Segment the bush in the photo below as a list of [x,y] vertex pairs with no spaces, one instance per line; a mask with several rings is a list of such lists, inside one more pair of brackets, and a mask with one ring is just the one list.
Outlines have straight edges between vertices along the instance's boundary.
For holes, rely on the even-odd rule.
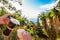
[[0,29],[0,40],[4,40],[4,36],[3,38],[1,27]]
[[12,31],[9,37],[9,40],[18,40],[17,33],[17,29],[16,29]]

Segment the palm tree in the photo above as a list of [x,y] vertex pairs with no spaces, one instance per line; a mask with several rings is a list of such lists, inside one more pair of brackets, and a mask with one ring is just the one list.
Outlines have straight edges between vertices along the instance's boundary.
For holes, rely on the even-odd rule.
[[40,22],[40,20],[39,16],[40,18],[40,14],[37,19],[37,32],[38,30],[37,35],[44,40],[46,40],[48,38],[47,35],[43,34],[44,32],[42,30],[42,25],[41,27],[39,20]]
[[[48,35],[49,39],[50,40],[56,40],[56,32],[54,26],[52,25],[53,19],[53,18],[50,13],[49,11],[48,16],[46,14],[42,13],[42,16],[41,14],[40,19],[42,19],[42,23]],[[46,18],[47,19],[48,18],[50,22],[50,25],[48,26]],[[50,27],[51,25],[51,29]]]
[[60,0],[57,0],[58,2],[56,6],[53,10],[55,14],[54,20],[54,24],[56,29],[57,34],[59,34],[60,32],[60,28],[59,30],[60,24]]
[[48,13],[47,17],[49,20],[49,26],[48,30],[49,34],[49,40],[56,40],[56,32],[55,28],[53,24],[53,18],[54,14],[51,9],[51,12]]

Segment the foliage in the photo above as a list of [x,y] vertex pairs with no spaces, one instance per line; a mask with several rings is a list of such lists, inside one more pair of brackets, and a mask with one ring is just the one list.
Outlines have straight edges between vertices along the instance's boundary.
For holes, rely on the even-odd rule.
[[[53,36],[54,38],[49,38],[54,40],[57,40],[55,38],[56,37],[56,34],[55,34],[56,32],[55,32],[55,26],[51,24],[53,24],[53,17],[56,17],[56,20],[58,15],[58,21],[60,19],[60,5],[59,4],[60,4],[60,2],[58,2],[58,4],[56,5],[56,7],[54,7],[53,9],[51,9],[49,11],[46,12],[42,12],[41,15],[39,15],[39,17],[41,21],[45,22],[43,23],[43,26],[45,24],[44,28],[45,27],[45,31],[47,28],[48,30],[46,31],[48,33],[48,37],[50,35],[52,37],[52,35],[55,35],[55,36]],[[47,24],[47,20],[46,20],[48,18],[50,22],[49,22],[50,23],[49,26],[47,26],[48,24]],[[52,27],[49,29],[50,26]],[[58,7],[58,10],[56,9]],[[49,33],[49,31],[51,32]],[[55,20],[54,20],[55,21]],[[56,21],[57,21],[57,20]],[[52,31],[53,31],[53,32]],[[52,32],[52,33],[51,33]],[[51,35],[50,34],[51,34]]]
[[[13,6],[11,2],[8,1],[10,0],[0,0],[0,4],[1,2],[3,6],[4,4],[4,8],[6,8],[10,11],[17,11],[15,6]],[[22,5],[21,0],[11,0],[9,1],[16,2],[20,5]]]
[[12,31],[9,37],[9,40],[18,40],[17,33],[17,29],[16,29]]
[[4,40],[4,36],[3,38],[1,27],[0,29],[0,40]]
[[1,30],[5,30],[6,29],[6,25],[0,24],[0,28]]
[[0,7],[0,16],[1,16],[8,13],[5,9],[4,7]]

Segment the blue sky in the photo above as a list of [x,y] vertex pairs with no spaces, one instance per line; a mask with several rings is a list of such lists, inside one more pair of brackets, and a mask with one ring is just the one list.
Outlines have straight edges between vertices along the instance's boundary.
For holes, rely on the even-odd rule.
[[[41,13],[41,12],[52,9],[52,7],[53,9],[55,5],[56,6],[57,1],[55,0],[22,0],[22,6],[20,6],[17,2],[9,1],[12,5],[13,6],[18,10],[22,10],[22,16],[26,17],[28,20],[34,21],[38,20],[36,19],[39,13],[40,15]],[[13,11],[9,11],[7,8],[7,12],[8,10],[11,14]],[[1,2],[0,5],[1,7]],[[4,5],[3,4],[3,6],[4,6]]]
[[42,5],[49,4],[56,1],[57,0],[25,0],[24,2],[28,5],[33,6],[37,6]]
[[56,2],[56,0],[23,0],[22,4],[23,2],[23,5],[22,14],[27,17],[27,19],[34,21],[36,21],[36,19],[38,15],[39,13],[40,15],[40,11],[41,12],[51,9],[55,6]]

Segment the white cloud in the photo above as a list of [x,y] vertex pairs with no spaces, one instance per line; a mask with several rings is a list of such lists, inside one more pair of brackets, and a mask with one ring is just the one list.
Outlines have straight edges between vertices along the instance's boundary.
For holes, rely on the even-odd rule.
[[43,5],[42,4],[39,8],[41,9],[39,10],[45,11],[51,9],[55,7],[57,3],[57,1],[55,2],[53,2],[49,4]]
[[31,7],[27,5],[23,2],[22,9],[22,16],[24,16],[28,18],[33,18],[37,17],[38,11]]
[[41,12],[54,8],[54,7],[56,3],[57,2],[53,2],[49,4],[43,5],[39,5],[41,6],[37,7],[37,10],[27,5],[23,2],[22,13],[23,17],[24,15],[28,18],[36,18],[40,12]]
[[22,11],[22,16],[24,16],[28,18],[32,18],[37,17],[38,11],[35,10],[31,8],[26,6],[27,7],[23,6]]

